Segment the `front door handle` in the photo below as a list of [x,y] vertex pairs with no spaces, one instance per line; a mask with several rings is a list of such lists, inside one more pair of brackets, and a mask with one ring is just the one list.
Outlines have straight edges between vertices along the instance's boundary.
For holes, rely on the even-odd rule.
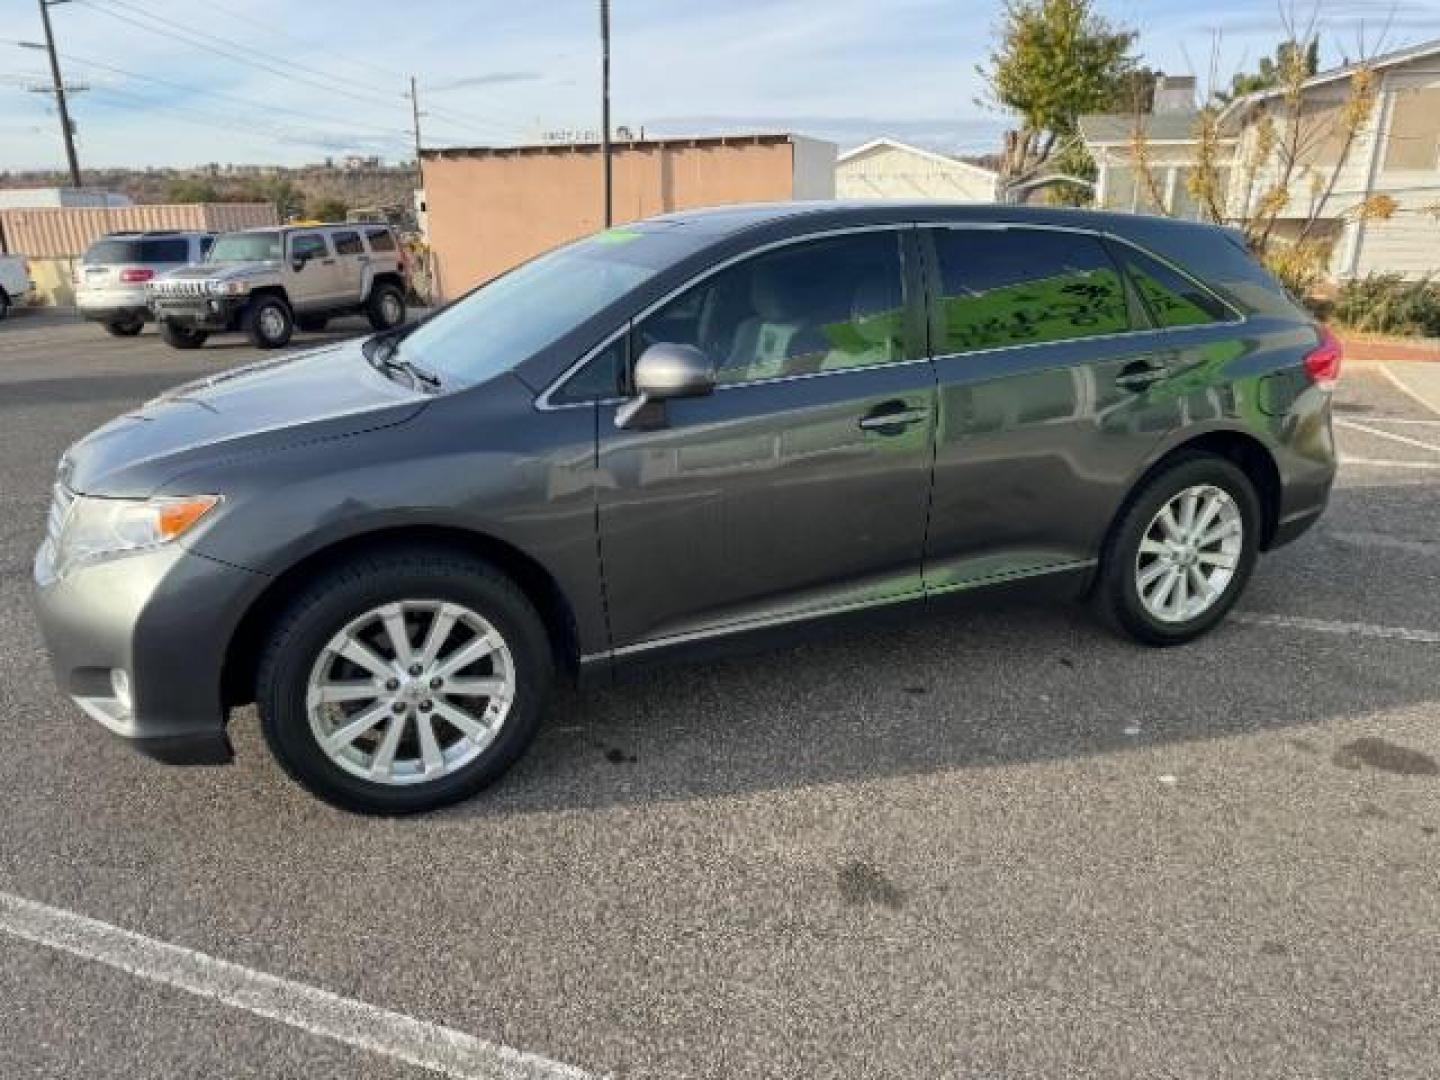
[[927,420],[930,414],[929,408],[921,407],[907,407],[903,401],[891,401],[877,406],[859,420],[859,427],[863,430],[880,432],[886,434],[898,434],[906,427]]
[[1129,364],[1120,371],[1115,380],[1116,385],[1124,390],[1141,391],[1167,377],[1170,373],[1168,366],[1148,360],[1141,360]]

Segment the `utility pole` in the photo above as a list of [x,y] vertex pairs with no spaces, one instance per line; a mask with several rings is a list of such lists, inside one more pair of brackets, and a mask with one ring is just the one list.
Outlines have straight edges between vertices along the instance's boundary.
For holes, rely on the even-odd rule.
[[410,78],[410,96],[412,104],[416,180],[417,189],[423,188],[423,175],[421,169],[421,131],[420,120],[422,115],[418,103],[417,79],[413,74]]
[[80,169],[74,142],[74,133],[68,110],[65,88],[60,69],[48,9],[53,4],[67,2],[67,0],[38,0],[41,14],[55,94],[72,184],[77,189],[82,186]]
[[601,144],[603,163],[604,185],[604,223],[607,230],[613,223],[611,122],[610,124],[610,7],[609,0],[600,0],[600,13],[602,48],[602,121]]

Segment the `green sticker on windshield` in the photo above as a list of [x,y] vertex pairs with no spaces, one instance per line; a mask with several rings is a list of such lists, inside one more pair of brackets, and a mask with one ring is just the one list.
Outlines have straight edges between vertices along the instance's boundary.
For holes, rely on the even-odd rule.
[[595,234],[594,238],[595,242],[605,244],[623,244],[639,239],[642,235],[639,231],[616,228]]

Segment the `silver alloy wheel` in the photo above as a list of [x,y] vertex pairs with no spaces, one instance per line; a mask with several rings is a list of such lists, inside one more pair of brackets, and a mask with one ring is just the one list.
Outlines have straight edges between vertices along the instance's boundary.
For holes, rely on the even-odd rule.
[[382,318],[388,326],[394,326],[400,321],[402,314],[400,299],[394,292],[386,291],[381,297],[380,303]]
[[259,318],[261,331],[267,340],[275,340],[283,335],[285,328],[285,320],[283,312],[277,307],[273,305],[269,305],[261,310]]
[[510,649],[494,625],[473,610],[446,600],[409,600],[382,605],[352,620],[326,644],[311,669],[306,692],[306,707],[312,734],[327,757],[345,771],[366,781],[394,785],[426,783],[451,775],[477,759],[498,737],[516,695],[516,672]]
[[1239,565],[1244,539],[1244,524],[1238,505],[1229,493],[1215,485],[1201,484],[1184,489],[1169,500],[1152,519],[1142,537],[1135,565],[1135,579],[1138,596],[1148,613],[1163,623],[1186,623],[1205,613],[1224,595]]

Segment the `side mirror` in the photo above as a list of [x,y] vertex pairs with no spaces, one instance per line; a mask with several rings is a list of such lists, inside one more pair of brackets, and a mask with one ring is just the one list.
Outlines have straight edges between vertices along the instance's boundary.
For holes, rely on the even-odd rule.
[[303,270],[309,260],[310,256],[302,253],[292,254],[291,263],[292,270],[297,273]]
[[635,396],[617,411],[615,421],[617,428],[628,428],[654,403],[675,399],[709,395],[717,384],[714,364],[704,351],[693,346],[668,343],[658,343],[648,347],[639,358],[634,369]]

